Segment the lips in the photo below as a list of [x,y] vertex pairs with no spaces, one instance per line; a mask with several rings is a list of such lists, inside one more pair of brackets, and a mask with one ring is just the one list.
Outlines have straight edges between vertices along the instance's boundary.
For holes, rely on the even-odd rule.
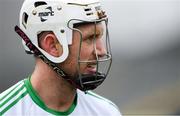
[[96,67],[98,66],[95,64],[91,64],[90,66],[90,63],[87,67],[85,72],[89,74],[93,74],[96,73],[97,69]]

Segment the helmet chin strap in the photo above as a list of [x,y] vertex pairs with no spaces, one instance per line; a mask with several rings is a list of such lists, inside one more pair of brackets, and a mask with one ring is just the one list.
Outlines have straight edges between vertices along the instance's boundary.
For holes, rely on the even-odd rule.
[[78,75],[74,77],[70,76],[57,65],[59,64],[54,63],[45,57],[37,48],[30,40],[28,36],[17,26],[15,26],[15,30],[18,35],[23,39],[26,44],[26,45],[31,51],[32,52],[38,57],[41,59],[53,69],[59,76],[63,78],[71,84],[76,88],[77,88],[83,91],[92,90],[94,90],[98,86],[105,80],[106,76],[105,74],[98,72],[97,72],[93,74],[78,74]]

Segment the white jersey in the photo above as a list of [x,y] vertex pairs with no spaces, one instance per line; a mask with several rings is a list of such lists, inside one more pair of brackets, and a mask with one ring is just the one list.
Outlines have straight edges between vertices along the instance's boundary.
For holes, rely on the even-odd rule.
[[110,101],[92,92],[87,92],[86,95],[83,91],[77,90],[76,98],[71,106],[67,111],[63,112],[58,111],[48,108],[43,101],[42,101],[33,88],[30,82],[30,79],[26,79],[19,82],[13,86],[2,93],[0,95],[0,115],[11,116],[26,116],[24,115],[33,116],[37,116],[54,115],[83,116],[119,116],[121,115],[117,107]]

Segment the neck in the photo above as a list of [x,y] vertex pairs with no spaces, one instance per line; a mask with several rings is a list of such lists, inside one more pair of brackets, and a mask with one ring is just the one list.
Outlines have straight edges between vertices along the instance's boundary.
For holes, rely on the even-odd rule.
[[42,61],[42,60],[38,59],[36,61],[36,66],[31,78],[31,82],[33,87],[37,92],[41,98],[48,108],[49,108],[60,111],[66,111],[72,104],[74,100],[76,92],[76,89],[71,86],[68,82],[61,77],[60,77],[46,64]]

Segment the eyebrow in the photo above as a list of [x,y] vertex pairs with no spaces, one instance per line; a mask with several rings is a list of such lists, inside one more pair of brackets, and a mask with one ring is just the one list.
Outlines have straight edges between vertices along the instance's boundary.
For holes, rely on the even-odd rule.
[[[99,21],[97,22],[83,22],[74,24],[73,27],[74,28],[80,29],[81,31],[86,30],[88,31],[84,31],[82,34],[84,35],[82,35],[82,39],[85,39],[90,37],[94,35],[94,34],[99,35],[103,35],[104,30],[103,27],[101,28],[102,27],[98,28],[98,24],[99,25],[102,23]],[[85,29],[81,30],[80,28],[82,27],[85,26]],[[90,25],[90,27],[86,27],[85,25]],[[96,26],[96,33],[95,30],[95,24]]]
[[[96,35],[103,35],[103,29],[101,28],[97,29],[96,27],[96,33],[94,30],[94,26],[92,26],[92,27],[88,29],[88,32],[83,34],[83,39],[86,38]],[[101,30],[102,30],[102,31],[101,32]]]

